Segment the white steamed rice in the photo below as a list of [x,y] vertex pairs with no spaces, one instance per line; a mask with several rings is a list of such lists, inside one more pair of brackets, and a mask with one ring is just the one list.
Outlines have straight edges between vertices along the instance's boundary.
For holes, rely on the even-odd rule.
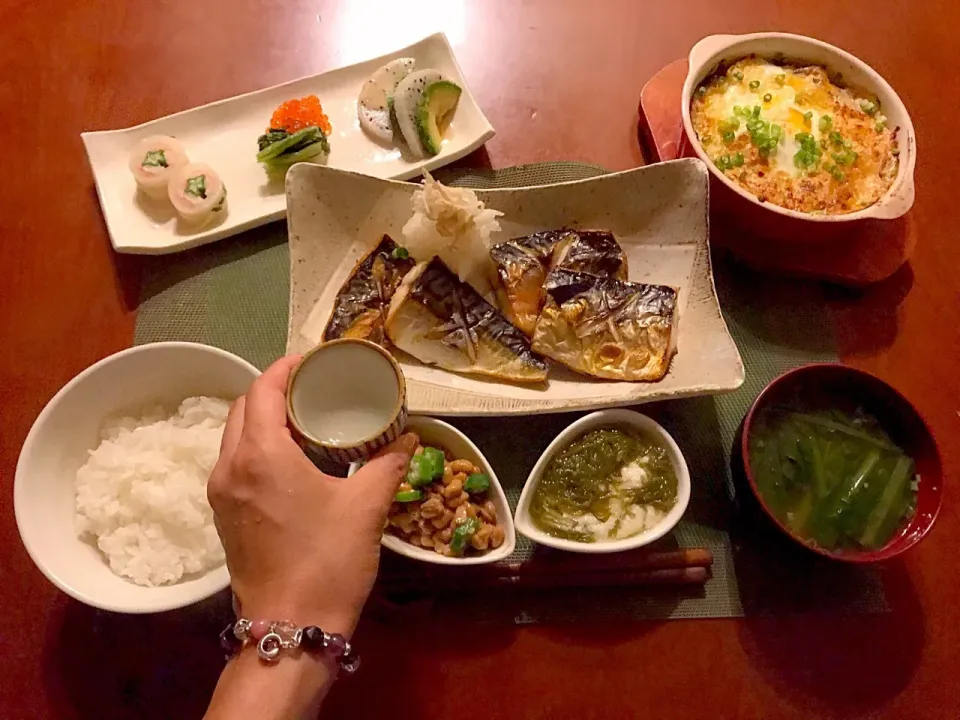
[[114,572],[140,585],[153,586],[175,583],[187,576],[205,572],[224,563],[224,553],[213,522],[213,514],[206,497],[207,480],[217,460],[229,402],[219,398],[193,397],[185,399],[174,414],[157,406],[137,415],[107,419],[101,433],[101,442],[77,473],[76,516],[78,534],[83,538],[93,536]]

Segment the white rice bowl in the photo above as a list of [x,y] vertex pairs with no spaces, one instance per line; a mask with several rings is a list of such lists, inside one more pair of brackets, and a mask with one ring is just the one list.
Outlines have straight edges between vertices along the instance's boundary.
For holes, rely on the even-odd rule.
[[225,559],[206,494],[206,483],[216,462],[229,402],[220,398],[192,397],[185,399],[174,413],[155,406],[137,414],[107,419],[101,432],[101,442],[76,474],[76,528],[80,538],[93,540],[106,558],[113,572],[138,584],[150,587],[175,583],[223,565]]

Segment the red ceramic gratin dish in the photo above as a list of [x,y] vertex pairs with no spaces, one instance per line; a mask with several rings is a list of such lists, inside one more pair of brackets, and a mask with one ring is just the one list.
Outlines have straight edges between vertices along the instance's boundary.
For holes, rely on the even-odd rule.
[[[912,404],[894,388],[869,373],[838,364],[810,364],[791,370],[772,381],[758,396],[745,417],[740,441],[744,472],[752,492],[766,516],[785,534],[805,547],[823,556],[846,562],[867,563],[889,560],[903,553],[915,545],[929,533],[938,515],[942,499],[942,467],[939,452],[931,431]],[[920,478],[916,511],[911,521],[882,548],[875,550],[861,550],[851,549],[833,552],[808,543],[791,532],[768,507],[758,489],[750,467],[749,440],[754,420],[764,408],[783,402],[788,402],[799,396],[807,403],[829,407],[837,403],[857,406],[877,418],[892,440],[914,459]]]
[[[711,175],[711,206],[717,212],[737,218],[738,223],[760,237],[797,243],[843,241],[858,225],[888,222],[902,216],[912,207],[915,193],[914,174],[916,159],[916,140],[914,127],[904,103],[886,80],[862,60],[839,48],[810,37],[785,33],[764,32],[742,35],[715,35],[704,38],[694,45],[688,57],[688,73],[683,86],[681,101],[684,154],[692,153],[706,163]],[[842,74],[844,84],[870,92],[879,98],[891,127],[895,127],[901,152],[897,177],[882,198],[872,205],[850,214],[820,215],[790,210],[768,202],[762,202],[719,171],[700,145],[690,119],[690,103],[696,89],[703,80],[725,64],[750,55],[821,65],[834,74]]]

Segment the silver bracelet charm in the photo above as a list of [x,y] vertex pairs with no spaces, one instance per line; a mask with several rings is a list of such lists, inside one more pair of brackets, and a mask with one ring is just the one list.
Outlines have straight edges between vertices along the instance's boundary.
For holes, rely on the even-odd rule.
[[317,626],[298,627],[295,623],[286,620],[274,621],[240,619],[226,627],[220,637],[222,647],[229,657],[238,652],[246,645],[256,643],[258,656],[265,662],[272,663],[277,661],[282,651],[302,649],[309,652],[323,652],[338,662],[339,666],[347,673],[353,673],[359,668],[360,658],[354,654],[352,646],[342,635],[325,632]]

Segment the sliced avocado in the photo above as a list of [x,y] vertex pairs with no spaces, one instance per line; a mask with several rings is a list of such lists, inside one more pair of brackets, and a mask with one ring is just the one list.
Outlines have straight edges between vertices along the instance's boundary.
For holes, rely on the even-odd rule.
[[461,88],[453,82],[445,80],[441,80],[429,84],[424,90],[419,101],[416,114],[416,124],[419,137],[425,151],[431,155],[437,155],[440,151],[443,134],[449,125],[461,94]]

